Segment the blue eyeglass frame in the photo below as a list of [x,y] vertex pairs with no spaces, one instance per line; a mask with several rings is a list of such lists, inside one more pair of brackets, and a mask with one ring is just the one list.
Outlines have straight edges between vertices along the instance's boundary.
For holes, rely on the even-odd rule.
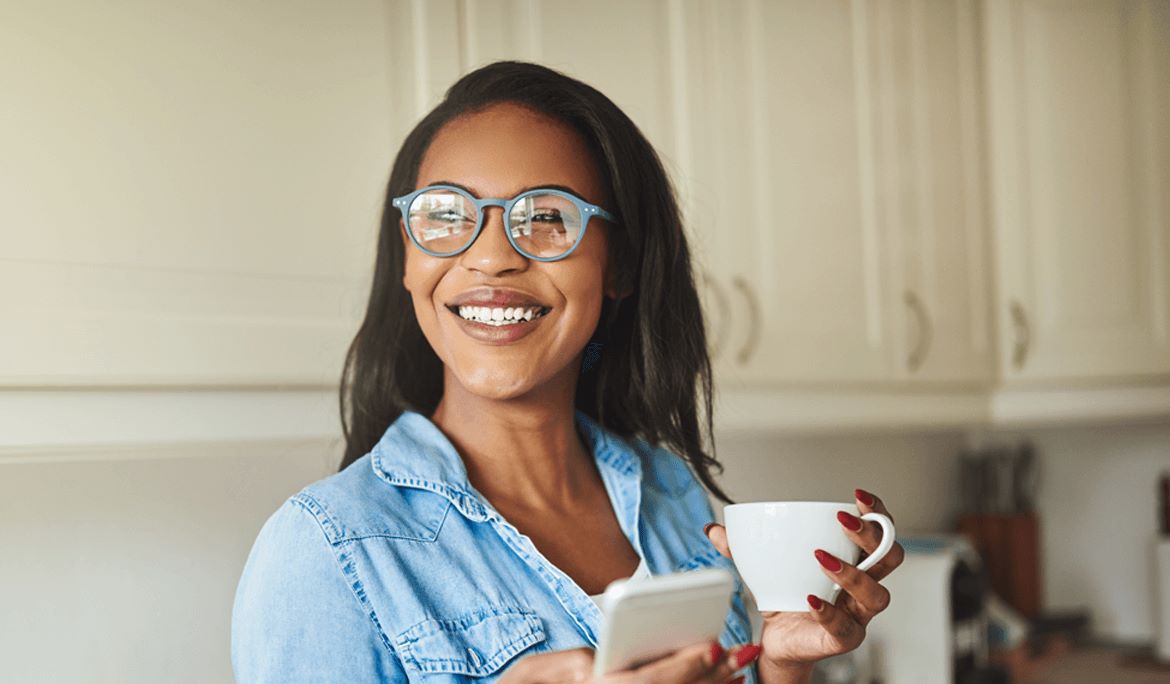
[[[582,242],[590,220],[595,216],[616,224],[616,218],[609,212],[571,193],[552,188],[536,188],[525,191],[510,199],[496,198],[476,198],[464,189],[454,186],[441,184],[423,187],[406,195],[392,199],[392,203],[399,211],[408,235],[417,248],[428,255],[438,257],[448,257],[457,255],[469,249],[478,238],[484,226],[485,208],[495,206],[503,208],[502,219],[507,239],[516,252],[529,259],[545,262],[557,261],[568,257]],[[513,207],[524,198],[538,194],[552,194],[568,200],[576,207],[582,219],[582,227],[574,244],[565,253],[552,257],[543,257],[531,255],[520,248],[508,227],[508,217]],[[409,208],[416,197],[426,192],[442,189],[452,191],[463,196],[477,207],[477,224],[472,236],[465,246],[449,252],[437,252],[426,247],[421,244],[410,227]]]

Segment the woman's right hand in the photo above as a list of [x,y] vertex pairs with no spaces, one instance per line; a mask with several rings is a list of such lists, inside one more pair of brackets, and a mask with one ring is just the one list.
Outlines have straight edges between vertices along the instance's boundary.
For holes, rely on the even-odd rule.
[[719,684],[729,681],[735,673],[755,660],[760,650],[758,645],[744,643],[725,652],[715,641],[682,648],[669,655],[635,669],[611,673],[599,678],[593,676],[594,651],[586,647],[531,655],[520,660],[505,672],[500,684],[575,682],[604,684],[661,683],[689,682]]

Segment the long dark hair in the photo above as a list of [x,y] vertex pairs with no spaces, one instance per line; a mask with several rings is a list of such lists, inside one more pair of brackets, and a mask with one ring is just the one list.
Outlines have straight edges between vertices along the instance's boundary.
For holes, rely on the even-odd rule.
[[390,200],[414,190],[422,157],[437,132],[452,119],[505,101],[522,105],[570,125],[582,136],[599,166],[619,225],[608,233],[609,259],[617,278],[616,291],[630,294],[617,300],[606,299],[593,340],[602,344],[600,357],[579,377],[575,406],[614,434],[663,446],[685,458],[708,490],[722,501],[732,502],[711,476],[723,467],[703,446],[712,434],[712,378],[703,318],[691,268],[691,260],[673,187],[656,152],[637,127],[612,101],[591,86],[541,65],[503,60],[468,73],[451,86],[442,102],[415,126],[401,146],[391,170],[381,222],[371,294],[364,319],[348,351],[340,385],[341,422],[347,445],[341,469],[370,451],[393,421],[406,409],[430,416],[442,396],[443,366],[420,330],[409,295],[402,283],[405,255],[398,222],[399,213]]

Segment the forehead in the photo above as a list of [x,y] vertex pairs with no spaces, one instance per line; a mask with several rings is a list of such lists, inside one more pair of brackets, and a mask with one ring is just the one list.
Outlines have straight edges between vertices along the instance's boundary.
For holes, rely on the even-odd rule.
[[567,124],[519,105],[504,103],[454,119],[440,129],[425,153],[420,166],[417,188],[443,181],[451,181],[467,187],[480,197],[509,198],[525,188],[541,185],[562,185],[573,189],[585,199],[596,203],[603,200],[604,190],[599,171],[593,157],[579,134]]

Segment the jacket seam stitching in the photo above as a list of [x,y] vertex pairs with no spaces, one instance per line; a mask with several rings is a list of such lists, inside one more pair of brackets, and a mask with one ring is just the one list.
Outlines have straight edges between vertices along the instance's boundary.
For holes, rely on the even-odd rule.
[[371,538],[386,538],[424,543],[435,543],[449,515],[452,508],[456,507],[449,502],[444,511],[443,515],[439,520],[433,536],[429,538],[401,534],[383,533],[370,533],[354,535],[349,535],[339,539],[335,542],[331,542],[333,546],[339,546]]
[[[355,576],[351,584],[349,580],[349,575],[337,554],[331,551],[337,547],[330,540],[323,523],[315,512],[309,509],[308,505],[297,496],[289,500],[307,514],[316,522],[329,549],[343,581],[349,589],[351,595],[370,620],[372,627],[389,653],[401,663],[401,659],[382,627],[373,608],[364,598],[364,589],[360,579]],[[320,503],[306,494],[304,497],[315,503]],[[328,520],[329,524],[333,526],[332,520]]]

